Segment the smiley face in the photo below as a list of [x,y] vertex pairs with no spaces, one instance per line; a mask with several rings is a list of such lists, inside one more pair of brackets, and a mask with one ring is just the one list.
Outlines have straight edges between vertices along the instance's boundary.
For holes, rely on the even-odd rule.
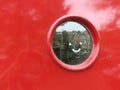
[[89,32],[82,24],[76,22],[70,21],[69,21],[62,23],[56,30],[56,31],[53,37],[53,49],[55,53],[55,54],[59,59],[65,63],[74,65],[75,64],[79,64],[88,58],[91,52],[92,48],[92,40],[91,36]]

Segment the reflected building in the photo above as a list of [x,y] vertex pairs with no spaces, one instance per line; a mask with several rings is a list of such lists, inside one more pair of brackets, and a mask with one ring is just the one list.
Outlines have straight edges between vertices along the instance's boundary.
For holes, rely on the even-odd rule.
[[53,45],[53,49],[56,56],[63,62],[67,64],[74,65],[80,64],[81,63],[85,61],[89,56],[92,50],[93,45],[91,44],[93,44],[91,35],[89,31],[81,24],[76,22],[70,21],[66,21],[68,22],[65,22],[60,25],[56,28],[56,32],[54,34],[52,43]]
[[53,49],[57,57],[63,61],[64,62],[68,64],[77,64],[81,63],[86,59],[87,59],[91,52],[92,48],[92,40],[90,34],[87,30],[82,32],[78,31],[73,31],[75,30],[71,31],[63,30],[63,32],[56,32],[54,35],[53,40],[52,44],[53,42]]
[[[91,49],[92,47],[92,40],[89,34],[91,34],[87,31],[82,32],[78,31],[67,32],[67,30],[65,30],[62,32],[57,32],[54,34],[53,41],[53,47],[59,47],[63,48],[62,44],[63,42],[63,38],[68,39],[66,41],[73,44],[74,48],[75,46],[75,45],[80,43],[81,41],[82,45],[82,49]],[[64,32],[65,32],[69,35],[63,36],[63,35]]]

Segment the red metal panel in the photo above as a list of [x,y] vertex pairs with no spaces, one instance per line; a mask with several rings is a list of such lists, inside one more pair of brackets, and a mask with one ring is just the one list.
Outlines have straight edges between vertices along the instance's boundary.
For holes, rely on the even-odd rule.
[[[119,90],[120,88],[120,49],[120,34],[119,36],[120,30],[120,0],[51,0],[0,0],[0,90]],[[85,18],[91,22],[95,26],[97,31],[100,35],[101,39],[101,49],[95,63],[90,67],[84,70],[75,72],[64,69],[54,62],[52,57],[49,52],[47,41],[48,33],[53,23],[61,17],[66,15],[75,15]]]

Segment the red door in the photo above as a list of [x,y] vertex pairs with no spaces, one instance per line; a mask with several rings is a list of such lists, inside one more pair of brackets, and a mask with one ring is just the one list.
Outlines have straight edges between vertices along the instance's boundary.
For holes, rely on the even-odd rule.
[[[119,90],[120,88],[120,38],[120,4],[120,0],[0,0],[0,90]],[[71,34],[70,30],[68,34],[61,34],[57,27],[64,26],[66,22],[72,22],[79,23],[83,28],[81,35],[76,31]],[[86,42],[84,38],[85,33],[88,33],[88,39],[89,44],[87,44],[87,50],[86,47]],[[56,40],[55,33],[57,32],[57,36],[64,35],[67,39],[61,39],[61,37]],[[78,59],[78,63],[73,63],[71,57]],[[81,57],[84,57],[84,61],[80,62],[79,61]],[[70,44],[68,46],[64,42],[65,41]],[[68,51],[64,48],[68,48],[72,51]],[[70,27],[75,25],[69,24]],[[84,29],[88,31],[84,33]],[[64,46],[60,46],[62,42]],[[55,39],[55,47],[54,44],[54,37]],[[73,39],[72,36],[76,35]],[[79,46],[76,46],[77,44],[78,42]],[[83,56],[87,54],[87,57]],[[81,36],[83,34],[83,39]],[[59,40],[63,40],[64,41],[59,41]],[[74,42],[75,46],[72,42]],[[63,61],[68,60],[70,61]],[[69,42],[67,40],[69,39]]]

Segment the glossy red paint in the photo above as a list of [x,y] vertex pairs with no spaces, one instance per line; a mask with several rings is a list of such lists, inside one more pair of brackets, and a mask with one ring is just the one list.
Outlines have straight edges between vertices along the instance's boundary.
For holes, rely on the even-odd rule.
[[[47,0],[0,0],[0,90],[119,90],[120,88],[120,49],[120,34],[119,36],[120,30],[120,0],[51,0],[53,1]],[[101,48],[99,54],[96,59],[96,62],[89,67],[81,71],[73,72],[60,67],[61,66],[57,64],[53,61],[53,57],[50,54],[47,42],[50,28],[54,22],[65,15],[78,16],[85,18],[93,24],[100,36],[100,41]]]

